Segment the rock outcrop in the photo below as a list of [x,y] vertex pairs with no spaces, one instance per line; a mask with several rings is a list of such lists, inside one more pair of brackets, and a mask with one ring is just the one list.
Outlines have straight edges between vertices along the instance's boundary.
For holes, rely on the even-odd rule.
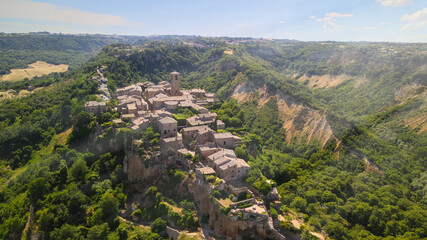
[[220,203],[215,199],[209,197],[212,190],[207,183],[199,182],[194,185],[195,192],[194,196],[198,209],[199,218],[209,218],[207,226],[209,230],[213,231],[215,235],[222,238],[230,239],[284,239],[284,237],[273,227],[271,218],[264,216],[264,218],[244,219],[235,216],[231,216],[222,212]]

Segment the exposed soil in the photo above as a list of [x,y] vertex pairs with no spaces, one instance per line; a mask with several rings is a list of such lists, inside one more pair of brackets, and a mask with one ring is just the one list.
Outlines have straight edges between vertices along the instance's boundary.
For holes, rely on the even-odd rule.
[[416,133],[420,134],[426,131],[427,129],[427,113],[423,113],[423,114],[418,115],[409,119],[405,121],[406,125],[414,129],[419,128],[418,132]]
[[352,79],[352,77],[347,75],[342,74],[340,75],[334,75],[326,74],[324,75],[315,75],[308,77],[307,75],[303,75],[302,77],[297,78],[298,81],[303,83],[307,81],[307,86],[313,88],[328,88],[336,86],[350,79]]
[[[323,148],[330,140],[336,140],[336,139],[330,126],[326,119],[327,112],[320,112],[322,111],[312,109],[297,101],[289,95],[285,95],[279,92],[274,95],[270,95],[265,87],[253,89],[254,88],[249,87],[247,83],[241,83],[236,87],[232,96],[234,98],[240,103],[251,100],[256,96],[258,103],[258,107],[262,107],[266,103],[272,98],[276,98],[278,106],[280,119],[284,122],[283,127],[286,129],[287,141],[291,142],[295,137],[297,141],[306,141],[307,143],[315,140],[320,142]],[[258,94],[254,94],[255,91]]]

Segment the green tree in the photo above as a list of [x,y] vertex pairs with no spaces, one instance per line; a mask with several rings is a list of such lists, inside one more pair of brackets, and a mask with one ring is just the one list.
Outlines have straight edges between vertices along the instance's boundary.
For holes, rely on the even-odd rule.
[[151,231],[155,233],[161,233],[166,230],[167,223],[166,221],[161,219],[162,218],[157,218],[151,225]]
[[82,159],[78,159],[72,166],[70,170],[73,177],[75,179],[78,181],[83,181],[85,178],[86,173],[88,172],[88,168],[85,161]]
[[104,223],[100,225],[96,225],[92,227],[88,230],[87,239],[94,240],[103,240],[107,239],[108,234],[109,230],[108,225],[107,223]]
[[37,178],[30,182],[28,186],[28,196],[33,204],[36,204],[39,199],[40,201],[43,197],[48,191],[50,187],[50,184],[43,178]]

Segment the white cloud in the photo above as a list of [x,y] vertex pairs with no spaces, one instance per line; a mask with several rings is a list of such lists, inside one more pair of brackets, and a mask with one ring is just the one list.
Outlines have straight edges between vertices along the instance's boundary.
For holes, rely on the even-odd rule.
[[284,24],[286,22],[282,21],[277,22],[280,24]]
[[331,18],[335,18],[348,17],[353,17],[353,14],[344,14],[333,12],[331,13],[326,13],[326,16]]
[[405,14],[401,17],[401,21],[412,21],[423,20],[427,20],[427,8],[425,8],[412,14]]
[[417,29],[421,28],[425,26],[427,27],[427,21],[423,21],[421,22],[413,23],[409,23],[402,27],[402,30],[408,30]]
[[423,28],[421,27],[427,26],[427,8],[422,9],[412,14],[404,14],[401,18],[400,20],[403,22],[409,22],[401,29],[405,30]]
[[377,2],[384,6],[405,6],[412,5],[413,1],[411,0],[376,0],[376,2]]
[[377,25],[388,25],[392,24],[392,22],[381,22]]
[[29,20],[58,22],[70,24],[78,24],[84,26],[94,27],[113,26],[140,26],[142,23],[131,22],[126,20],[120,16],[81,11],[75,8],[67,7],[45,3],[34,2],[27,0],[2,0],[0,11],[0,16],[4,18],[26,19]]
[[338,29],[342,27],[335,22],[336,18],[352,17],[355,15],[351,14],[345,14],[333,12],[330,13],[326,13],[324,18],[317,18],[314,16],[310,16],[310,18],[319,22],[324,22],[323,27],[326,29]]
[[322,26],[326,29],[337,29],[341,28],[341,25],[339,25],[334,22],[329,21],[325,21],[324,25]]

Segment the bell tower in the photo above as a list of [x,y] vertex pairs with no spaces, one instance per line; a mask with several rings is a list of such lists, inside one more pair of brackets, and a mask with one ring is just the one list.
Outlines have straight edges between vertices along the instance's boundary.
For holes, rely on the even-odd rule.
[[170,73],[171,77],[171,96],[179,96],[181,95],[180,90],[180,73],[179,73],[175,71]]

